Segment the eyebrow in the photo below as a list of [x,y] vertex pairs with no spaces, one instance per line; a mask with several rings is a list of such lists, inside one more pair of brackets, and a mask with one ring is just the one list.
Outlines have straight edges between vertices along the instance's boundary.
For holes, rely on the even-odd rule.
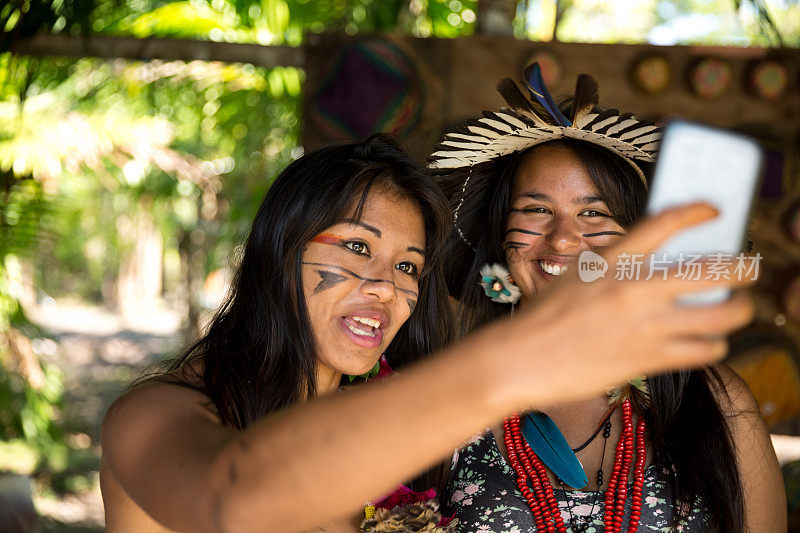
[[[346,219],[342,221],[342,222],[358,226],[363,228],[375,234],[378,238],[382,238],[382,231],[374,226],[367,224],[357,219]],[[425,258],[425,252],[420,248],[415,246],[411,246],[407,248],[407,251],[418,253]]]
[[[527,192],[521,194],[514,198],[515,201],[521,198],[525,198],[548,202],[553,202],[553,198],[547,194],[535,192]],[[604,199],[595,195],[591,195],[589,196],[579,197],[572,200],[573,205],[584,205],[596,203],[605,203]]]
[[365,223],[357,219],[345,219],[341,222],[358,226],[371,232],[381,239],[382,234],[381,230],[375,227]]
[[605,203],[604,199],[598,196],[584,196],[586,197],[577,198],[573,200],[573,204],[578,205],[583,205],[597,203]]

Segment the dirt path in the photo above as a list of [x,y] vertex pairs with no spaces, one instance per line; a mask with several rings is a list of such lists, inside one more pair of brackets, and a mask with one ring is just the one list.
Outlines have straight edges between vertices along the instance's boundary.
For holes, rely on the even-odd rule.
[[[143,369],[162,357],[173,355],[183,342],[180,330],[180,312],[160,309],[143,310],[125,318],[99,307],[63,302],[25,311],[31,320],[41,326],[56,343],[46,358],[63,369],[65,381],[65,405],[60,419],[68,435],[68,442],[71,448],[70,461],[62,483],[67,489],[57,496],[39,491],[33,499],[41,517],[42,532],[75,533],[94,533],[104,531],[103,511],[98,482],[100,422],[108,406]],[[800,437],[772,436],[781,463],[800,458]]]
[[179,312],[163,309],[144,309],[128,316],[121,316],[99,307],[84,304],[52,301],[41,307],[25,310],[30,319],[41,327],[56,344],[45,357],[64,371],[64,407],[61,414],[61,423],[67,433],[67,441],[71,449],[69,463],[59,482],[60,490],[43,492],[40,487],[35,492],[34,501],[41,518],[42,532],[104,532],[104,517],[98,482],[98,472],[100,460],[100,425],[104,414],[109,405],[141,371],[157,360],[174,354],[181,344]]

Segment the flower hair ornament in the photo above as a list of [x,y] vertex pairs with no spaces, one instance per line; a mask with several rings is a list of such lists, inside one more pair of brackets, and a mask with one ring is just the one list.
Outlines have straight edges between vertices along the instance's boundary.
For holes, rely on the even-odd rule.
[[494,302],[515,304],[521,298],[521,290],[517,287],[506,268],[499,264],[484,264],[480,271],[481,279],[479,283],[487,296]]
[[652,401],[651,395],[646,376],[640,376],[631,379],[624,384],[609,389],[606,394],[610,406],[618,405],[627,400],[631,402],[635,410],[642,412],[646,411],[651,405]]
[[654,163],[661,135],[661,129],[652,122],[639,120],[631,113],[621,113],[618,109],[598,110],[599,90],[596,80],[591,75],[578,75],[569,118],[562,113],[545,87],[538,63],[532,63],[524,72],[522,81],[530,96],[526,97],[514,81],[508,78],[501,81],[497,88],[508,105],[495,112],[483,111],[483,117],[471,120],[459,131],[448,133],[428,159],[430,169],[446,171],[470,168],[460,189],[461,195],[454,211],[455,228],[461,239],[472,249],[476,234],[482,228],[466,228],[459,222],[459,212],[481,201],[492,187],[474,183],[472,167],[553,140],[568,138],[590,142],[617,154],[632,166],[646,188],[648,183],[638,163]]
[[385,376],[395,374],[394,370],[389,365],[384,353],[382,354],[372,369],[366,373],[359,375],[347,375],[348,380],[351,384],[355,379],[363,379],[364,381],[368,381],[373,378],[381,378]]

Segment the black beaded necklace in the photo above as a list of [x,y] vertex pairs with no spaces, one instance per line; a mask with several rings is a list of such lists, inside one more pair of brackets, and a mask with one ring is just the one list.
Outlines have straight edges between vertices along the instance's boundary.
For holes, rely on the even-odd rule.
[[[569,516],[570,530],[576,533],[585,533],[591,524],[597,502],[598,496],[601,492],[601,487],[604,480],[603,466],[605,459],[608,438],[610,437],[611,429],[611,423],[610,418],[614,410],[612,409],[603,419],[591,437],[579,447],[572,449],[575,453],[587,447],[598,436],[602,429],[603,437],[603,449],[601,458],[600,467],[596,474],[597,490],[594,495],[590,512],[588,516],[584,516],[576,517],[572,512],[572,508],[564,482],[560,478],[558,481],[563,491]],[[580,521],[576,520],[580,517]]]

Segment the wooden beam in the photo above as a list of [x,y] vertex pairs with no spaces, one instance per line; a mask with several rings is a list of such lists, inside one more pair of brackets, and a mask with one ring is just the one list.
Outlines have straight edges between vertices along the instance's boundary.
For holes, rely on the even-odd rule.
[[38,34],[30,38],[18,40],[11,45],[10,51],[21,55],[120,58],[139,60],[149,60],[154,59],[190,61],[194,60],[219,61],[230,63],[250,63],[257,66],[267,67],[286,66],[302,67],[304,63],[304,51],[301,47],[259,45],[182,39],[148,38],[144,39],[128,37],[93,35]]

